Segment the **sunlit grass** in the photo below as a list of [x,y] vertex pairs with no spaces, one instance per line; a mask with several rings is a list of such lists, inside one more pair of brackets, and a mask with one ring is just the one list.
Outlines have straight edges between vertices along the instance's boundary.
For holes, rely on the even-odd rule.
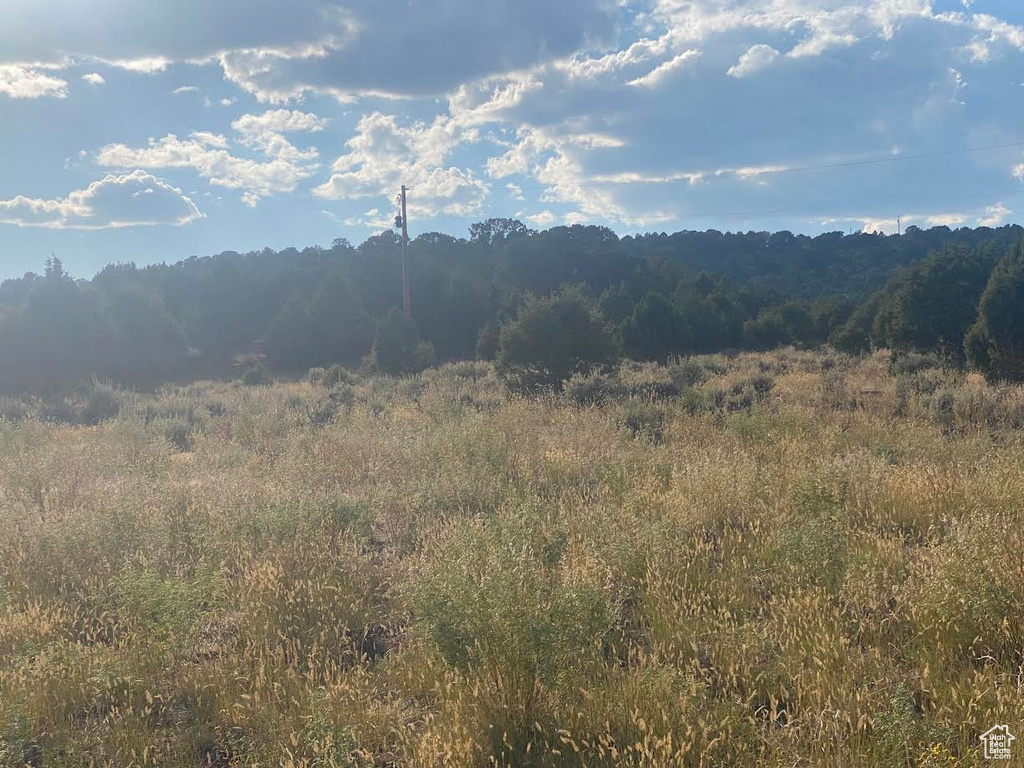
[[445,766],[697,766],[708,765],[953,766],[980,763],[978,736],[994,724],[1024,722],[1024,536],[1020,509],[1024,509],[1024,392],[937,368],[891,371],[884,353],[866,359],[784,350],[767,355],[697,358],[664,366],[626,364],[617,375],[574,381],[560,397],[509,398],[486,363],[449,365],[408,379],[326,379],[252,387],[207,382],[154,395],[97,395],[84,427],[45,421],[39,404],[5,404],[0,430],[0,766]]

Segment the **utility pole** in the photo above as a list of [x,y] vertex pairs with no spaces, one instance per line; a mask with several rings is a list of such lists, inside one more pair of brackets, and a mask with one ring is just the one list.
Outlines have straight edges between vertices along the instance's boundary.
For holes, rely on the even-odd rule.
[[407,318],[411,318],[411,295],[407,263],[407,248],[409,240],[408,234],[407,207],[407,187],[402,184],[400,197],[401,213],[402,241],[402,276],[404,313]]
[[901,221],[901,216],[898,215],[897,219],[898,231],[898,236],[902,236]]

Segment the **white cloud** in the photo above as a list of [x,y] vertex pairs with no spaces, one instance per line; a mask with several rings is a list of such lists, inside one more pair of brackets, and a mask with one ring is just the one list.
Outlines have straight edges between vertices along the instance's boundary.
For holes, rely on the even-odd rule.
[[106,81],[102,75],[98,73],[88,73],[82,76],[82,80],[92,86],[96,86],[103,85]]
[[300,132],[316,132],[323,131],[328,121],[312,113],[279,109],[268,111],[260,115],[248,114],[236,119],[232,124],[232,128],[244,136],[249,137],[264,137],[270,134],[278,134]]
[[978,226],[991,227],[997,227],[1007,222],[1014,212],[1001,203],[998,203],[985,208],[983,214],[977,218]]
[[18,64],[0,64],[0,95],[5,95],[14,99],[35,99],[45,97],[65,98],[68,93],[68,83],[64,80],[45,73],[40,67],[34,65]]
[[850,32],[840,33],[825,29],[817,31],[810,37],[802,41],[789,51],[788,56],[792,58],[798,58],[819,56],[831,48],[852,46],[858,42],[860,38]]
[[205,3],[183,3],[178,0],[148,0],[142,4],[118,0],[93,0],[84,19],[81,0],[53,0],[43,3],[15,0],[15,9],[5,11],[0,31],[0,64],[26,61],[93,60],[137,72],[161,72],[173,63],[219,63],[226,78],[265,102],[280,103],[313,91],[349,98],[366,94],[443,95],[463,83],[571,55],[591,45],[600,45],[615,35],[619,13],[618,0],[526,0],[480,3],[476,0],[391,4],[373,0],[223,0]]
[[188,93],[197,93],[201,90],[196,86],[189,85],[183,86],[177,88],[172,92],[174,95],[178,95]]
[[777,50],[766,44],[755,44],[741,56],[736,64],[729,68],[727,74],[732,77],[739,78],[749,76],[766,68],[772,64],[779,55]]
[[139,74],[157,74],[165,71],[172,62],[168,58],[161,56],[150,56],[135,58],[107,59],[98,56],[90,56],[91,59],[108,66]]
[[652,88],[657,87],[667,80],[672,74],[692,63],[700,56],[700,52],[696,50],[688,50],[657,66],[646,74],[627,83],[632,86]]
[[[109,168],[193,168],[213,185],[234,188],[247,204],[314,182],[318,197],[371,199],[379,213],[360,221],[389,219],[393,196],[402,182],[411,185],[415,215],[478,215],[496,185],[501,205],[608,223],[690,220],[716,212],[795,210],[801,221],[819,219],[859,195],[882,194],[861,210],[867,221],[911,205],[925,211],[969,210],[955,200],[961,189],[992,189],[1010,166],[1009,155],[972,155],[925,162],[783,174],[778,171],[881,156],[897,145],[908,155],[1010,141],[1024,114],[1019,95],[1024,31],[1006,21],[965,10],[940,14],[931,0],[529,0],[480,4],[463,0],[403,4],[400,13],[375,0],[229,0],[197,5],[190,19],[173,0],[150,0],[146,14],[120,0],[96,0],[99,6],[120,4],[125,35],[71,27],[55,12],[25,11],[57,23],[26,25],[18,18],[0,30],[0,59],[13,62],[106,61],[140,72],[181,65],[207,69],[200,74],[172,71],[182,82],[211,82],[211,67],[263,102],[283,102],[319,92],[354,103],[343,112],[363,120],[333,152],[330,178],[317,178],[321,155],[277,120],[308,114],[284,109],[238,119],[228,130],[220,93],[207,97],[211,132],[157,131],[149,145],[111,144],[97,156]],[[60,71],[22,63],[23,69],[56,80]],[[323,127],[315,122],[294,129],[312,133]],[[959,108],[966,93],[976,110]],[[161,25],[142,23],[159,11]],[[971,62],[970,46],[985,54]],[[186,84],[175,93],[200,91]]]
[[441,214],[464,216],[477,215],[490,187],[470,172],[445,164],[446,157],[460,142],[473,140],[475,135],[453,120],[440,117],[432,123],[401,126],[395,117],[376,112],[362,117],[356,128],[356,134],[345,144],[350,150],[333,162],[331,179],[313,190],[315,195],[328,199],[343,199],[393,196],[403,183],[411,187],[410,203],[418,216],[428,218]]
[[208,132],[196,132],[183,140],[172,133],[160,139],[151,139],[146,147],[134,148],[119,143],[105,146],[97,153],[96,162],[102,166],[125,168],[132,167],[155,168],[191,168],[214,185],[243,190],[243,202],[253,207],[261,198],[278,193],[294,191],[300,182],[312,176],[319,166],[317,148],[302,149],[295,147],[282,133],[320,131],[325,122],[313,114],[278,110],[259,115],[244,115],[231,125],[239,135],[238,142],[241,146],[258,151],[266,158],[262,160],[232,154],[226,137]]
[[555,224],[558,218],[554,213],[549,210],[544,210],[536,214],[524,216],[522,218],[539,229],[546,229]]
[[140,170],[128,174],[108,176],[91,184],[85,189],[73,191],[65,199],[39,199],[20,196],[0,202],[0,223],[25,227],[40,227],[58,229],[99,229],[166,224],[181,226],[203,217],[193,202],[178,189]]
[[667,35],[653,41],[645,38],[631,44],[628,48],[598,57],[575,56],[564,62],[556,62],[556,66],[567,71],[571,79],[590,79],[629,68],[666,53],[670,42]]
[[925,217],[924,220],[928,226],[935,226],[958,227],[963,225],[967,220],[967,215],[960,213],[946,213],[944,214],[936,214]]
[[497,78],[489,78],[461,86],[449,98],[447,115],[440,115],[432,122],[401,125],[396,117],[378,112],[363,116],[357,125],[355,135],[346,142],[349,151],[333,162],[331,179],[314,189],[314,194],[329,199],[363,198],[378,196],[389,200],[402,184],[413,187],[415,214],[422,219],[439,215],[472,216],[479,214],[491,187],[471,172],[447,164],[447,159],[456,148],[481,141],[479,126],[505,120],[510,111],[519,106],[527,96],[541,88],[543,84],[530,73],[513,73]]
[[189,134],[192,138],[208,146],[223,149],[227,149],[229,145],[225,136],[204,131],[196,131]]
[[[866,219],[862,220],[862,225],[861,232],[869,234],[877,233],[890,234],[896,234],[901,223],[895,218]],[[912,218],[908,217],[902,220],[904,227],[912,222]]]
[[389,219],[386,215],[382,214],[378,208],[372,208],[359,215],[346,218],[343,223],[347,226],[354,227],[362,227],[374,230],[390,229],[394,223],[393,219]]
[[[901,230],[905,232],[908,226],[915,225],[919,226],[955,228],[965,226],[972,217],[970,213],[958,212],[946,212],[948,213],[908,214],[897,218],[849,217],[832,218],[821,222],[825,226],[840,223],[861,222],[861,231],[867,233],[880,232],[888,234],[896,234]],[[980,226],[998,226],[1000,219],[1012,213],[999,205],[986,208],[985,213],[976,215]],[[983,218],[986,214],[991,217],[987,220],[994,223],[984,223]]]
[[988,62],[993,55],[993,50],[1001,45],[1008,45],[1020,51],[1024,51],[1024,27],[1014,25],[990,15],[986,14],[975,14],[966,19],[958,15],[949,15],[945,17],[952,21],[966,23],[979,33],[966,47],[972,61],[977,62]]

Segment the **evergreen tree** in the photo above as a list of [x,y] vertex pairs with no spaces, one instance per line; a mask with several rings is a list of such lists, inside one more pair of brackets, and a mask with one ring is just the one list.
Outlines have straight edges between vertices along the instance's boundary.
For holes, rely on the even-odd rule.
[[689,329],[683,318],[671,303],[660,293],[651,292],[635,307],[630,318],[622,324],[620,331],[624,352],[631,357],[649,360],[664,360],[672,355],[686,352],[693,345]]
[[1024,240],[1011,248],[993,271],[980,300],[977,320],[965,339],[965,351],[971,364],[980,370],[991,380],[1024,381]]
[[371,355],[371,362],[379,370],[390,375],[401,375],[416,372],[433,363],[433,347],[427,343],[422,342],[415,322],[407,317],[397,308],[393,308],[377,325],[376,335]]
[[560,390],[563,382],[575,372],[584,372],[610,366],[618,357],[617,345],[597,309],[578,287],[564,289],[548,297],[529,297],[517,316],[502,329],[496,365],[498,373],[514,391],[529,393],[546,388]]
[[976,317],[978,302],[996,260],[993,250],[986,248],[970,250],[962,246],[944,248],[911,268],[892,290],[884,295],[872,331],[876,345],[899,350],[935,351],[953,358],[962,358],[964,353],[964,337]]

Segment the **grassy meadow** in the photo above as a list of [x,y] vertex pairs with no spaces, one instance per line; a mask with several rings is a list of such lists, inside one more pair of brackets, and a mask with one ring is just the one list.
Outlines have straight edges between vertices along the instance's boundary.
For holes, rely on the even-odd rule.
[[997,387],[929,360],[782,350],[771,354],[689,358],[666,366],[624,364],[617,374],[573,379],[563,393],[530,400],[508,396],[488,363],[454,363],[403,379],[316,372],[308,380],[256,386],[209,381],[145,396],[98,387],[88,402],[58,406],[3,400],[0,425],[0,766],[558,766],[965,766],[983,763],[978,735],[997,723],[1024,731],[1024,389]]

